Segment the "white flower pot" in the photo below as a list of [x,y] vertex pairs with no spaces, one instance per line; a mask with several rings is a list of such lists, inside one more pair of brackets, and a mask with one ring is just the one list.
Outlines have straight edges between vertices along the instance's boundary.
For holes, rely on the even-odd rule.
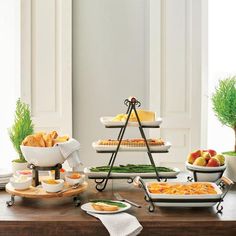
[[29,169],[27,168],[28,162],[21,163],[15,162],[13,160],[12,165],[12,170],[15,175],[16,171],[21,170]]
[[226,169],[224,175],[233,181],[236,182],[236,156],[232,156],[225,154],[227,168]]

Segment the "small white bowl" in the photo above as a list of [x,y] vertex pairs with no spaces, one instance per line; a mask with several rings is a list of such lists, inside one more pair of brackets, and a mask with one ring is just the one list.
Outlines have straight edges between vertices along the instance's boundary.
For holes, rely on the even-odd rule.
[[57,179],[59,180],[55,180],[59,183],[57,184],[47,184],[46,182],[42,181],[42,186],[45,191],[48,192],[52,193],[61,191],[63,189],[64,185],[64,180],[62,179]]
[[27,177],[25,181],[19,182],[16,181],[15,177],[11,177],[10,180],[10,182],[14,189],[19,190],[24,190],[28,189],[31,185],[32,183],[32,179],[31,177]]
[[22,176],[32,177],[32,170],[18,170],[17,172],[16,170],[16,175],[19,176],[23,175]]
[[77,179],[73,179],[68,177],[70,175],[74,173],[72,172],[66,172],[65,179],[67,183],[71,186],[72,186],[76,184],[82,184],[84,181],[85,176],[83,175],[81,175],[81,177]]
[[[221,173],[226,169],[226,165],[221,166],[217,167],[211,167],[199,166],[193,165],[187,162],[185,164],[187,170],[191,173],[192,177],[194,177],[193,175],[193,171],[196,171],[196,175],[198,183],[199,182],[214,182],[218,180],[221,176]],[[197,171],[201,171],[202,172],[197,172]]]

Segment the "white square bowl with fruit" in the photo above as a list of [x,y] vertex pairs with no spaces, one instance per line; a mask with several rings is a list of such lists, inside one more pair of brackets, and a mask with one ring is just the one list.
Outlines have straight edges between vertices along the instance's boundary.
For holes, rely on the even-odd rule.
[[203,182],[214,182],[218,180],[223,174],[226,168],[225,159],[225,158],[222,154],[218,154],[215,150],[210,149],[208,150],[198,150],[189,154],[187,158],[187,160],[185,164],[186,168],[190,173],[191,174],[194,181]]

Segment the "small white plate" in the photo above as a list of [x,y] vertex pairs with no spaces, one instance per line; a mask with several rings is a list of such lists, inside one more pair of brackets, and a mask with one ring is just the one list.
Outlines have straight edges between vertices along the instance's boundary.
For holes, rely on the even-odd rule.
[[[108,116],[104,116],[106,117],[101,117],[100,119],[101,123],[105,125],[106,126],[111,126],[109,127],[117,126],[121,126],[125,125],[125,121],[112,121],[114,117]],[[161,118],[157,118],[157,120],[153,121],[143,121],[140,123],[144,126],[158,126],[162,123],[162,119]],[[139,126],[138,122],[130,122],[129,120],[128,125],[128,126],[135,127]]]
[[0,178],[0,185],[3,184],[8,183],[9,182],[11,177],[7,177],[5,178]]
[[0,168],[0,178],[2,178],[11,177],[13,174],[11,170],[7,170],[7,169]]
[[87,212],[95,213],[104,214],[112,214],[122,212],[127,210],[132,207],[131,206],[129,203],[117,201],[113,201],[116,202],[118,202],[122,203],[126,205],[126,207],[122,208],[120,208],[116,211],[99,211],[95,210],[92,206],[92,203],[90,202],[86,203],[81,206],[81,209]]

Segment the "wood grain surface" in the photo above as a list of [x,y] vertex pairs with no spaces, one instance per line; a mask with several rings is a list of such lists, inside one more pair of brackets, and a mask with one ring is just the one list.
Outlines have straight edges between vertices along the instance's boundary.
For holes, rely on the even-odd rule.
[[[80,195],[83,204],[92,199],[114,199],[113,192],[119,192],[123,197],[140,204],[142,208],[131,207],[127,212],[137,217],[144,228],[141,235],[147,235],[184,236],[189,235],[193,236],[198,235],[204,236],[208,235],[221,236],[236,235],[236,187],[233,187],[225,199],[223,204],[224,208],[222,215],[216,213],[215,207],[207,208],[157,208],[154,213],[147,212],[148,204],[144,199],[144,194],[142,190],[134,187],[132,184],[128,184],[125,180],[114,180],[110,181],[105,192],[96,192],[94,182],[89,180],[89,189]],[[108,235],[107,231],[100,221],[84,212],[80,208],[76,208],[73,203],[72,198],[42,199],[31,199],[16,197],[15,205],[11,207],[7,207],[5,202],[10,199],[10,195],[3,191],[0,191],[0,236],[21,235],[48,235],[46,236],[55,235],[66,236],[81,235]]]
[[[29,189],[23,190],[15,190],[9,182],[6,186],[6,190],[9,194],[22,197],[29,198],[41,199],[46,198],[50,198],[67,197],[76,196],[85,191],[86,191],[88,185],[86,181],[85,183],[82,184],[82,185],[75,189],[67,189],[69,190],[65,192],[60,194],[61,193],[49,193],[45,191],[42,187],[36,187],[36,188],[31,186]],[[64,189],[71,187],[69,185],[65,185]]]

